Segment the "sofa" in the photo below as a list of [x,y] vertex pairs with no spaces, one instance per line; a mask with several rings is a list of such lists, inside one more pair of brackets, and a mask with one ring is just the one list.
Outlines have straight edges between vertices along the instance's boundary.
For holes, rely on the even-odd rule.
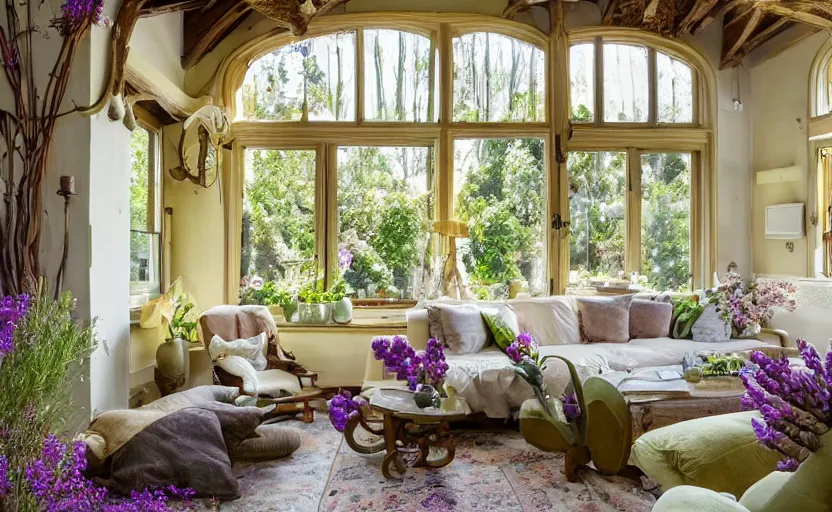
[[[484,310],[503,311],[507,308],[516,318],[519,332],[528,331],[540,343],[540,356],[560,355],[573,363],[582,379],[612,371],[627,371],[639,368],[681,364],[685,355],[691,352],[734,352],[785,346],[790,344],[787,334],[783,331],[765,330],[755,339],[733,339],[727,342],[709,343],[667,337],[632,339],[625,343],[581,343],[576,296],[550,296],[552,297],[515,299],[503,302],[477,302],[476,306]],[[506,418],[526,400],[533,397],[533,392],[526,382],[516,376],[509,358],[496,346],[492,344],[473,354],[457,355],[446,353],[447,362],[450,368],[446,374],[446,384],[451,386],[466,399],[473,412],[482,412],[493,418]],[[431,334],[427,308],[436,303],[429,303],[407,312],[407,334],[410,344],[417,350],[424,349]],[[550,359],[543,373],[549,393],[559,397],[566,389],[570,381],[568,370],[562,361]],[[381,363],[374,359],[372,351],[368,349],[367,362],[365,370],[365,388],[378,385],[386,376]],[[662,300],[661,296],[636,296],[633,300]],[[461,307],[473,304],[461,302],[439,302]]]

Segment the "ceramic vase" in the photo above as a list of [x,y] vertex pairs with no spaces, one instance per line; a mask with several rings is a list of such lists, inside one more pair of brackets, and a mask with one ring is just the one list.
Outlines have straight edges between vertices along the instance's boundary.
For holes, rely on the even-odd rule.
[[157,347],[156,358],[156,366],[154,370],[154,379],[162,397],[174,392],[186,384],[189,368],[189,348],[191,344],[179,338],[168,340]]
[[328,304],[320,304],[298,303],[298,316],[299,322],[303,323],[320,324],[327,323],[329,317],[328,314],[330,311]]
[[416,404],[419,408],[433,407],[441,407],[441,398],[437,390],[429,385],[424,385],[419,391],[415,392],[413,396]]
[[351,322],[352,318],[352,304],[349,297],[345,297],[334,304],[333,319],[336,323],[343,324],[347,324]]

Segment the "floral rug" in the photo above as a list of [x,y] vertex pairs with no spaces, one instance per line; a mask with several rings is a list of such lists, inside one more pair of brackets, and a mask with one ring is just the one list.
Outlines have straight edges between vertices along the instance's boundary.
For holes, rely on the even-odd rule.
[[221,511],[259,512],[264,511],[429,511],[434,512],[467,511],[577,511],[581,512],[634,511],[650,512],[655,498],[642,489],[640,483],[617,477],[605,477],[590,469],[579,471],[580,482],[568,483],[563,474],[563,455],[542,452],[527,444],[516,430],[456,432],[456,457],[450,465],[437,470],[409,469],[402,481],[386,480],[381,474],[380,466],[383,455],[361,455],[352,451],[343,441],[342,435],[333,429],[325,415],[319,414],[313,424],[286,423],[286,428],[297,428],[303,432],[303,443],[300,449],[288,458],[263,463],[235,465],[235,471],[241,484],[242,498],[219,505]]

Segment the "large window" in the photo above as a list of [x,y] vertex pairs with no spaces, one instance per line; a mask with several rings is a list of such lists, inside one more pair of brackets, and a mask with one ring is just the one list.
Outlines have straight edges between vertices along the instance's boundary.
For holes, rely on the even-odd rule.
[[[702,242],[714,253],[705,194],[711,171],[712,113],[700,95],[712,87],[713,78],[697,54],[675,40],[660,45],[655,36],[640,37],[635,31],[575,29],[567,46],[553,44],[549,36],[530,26],[483,16],[410,13],[381,17],[353,14],[325,17],[300,41],[289,34],[272,35],[273,49],[266,54],[261,40],[230,64],[225,98],[233,105],[235,142],[231,197],[243,197],[243,204],[228,208],[242,211],[242,237],[234,231],[228,257],[236,277],[238,257],[242,277],[258,276],[297,288],[317,276],[329,286],[342,283],[360,306],[431,299],[456,288],[442,282],[456,269],[465,286],[458,288],[462,296],[469,292],[478,299],[502,299],[519,293],[534,296],[562,292],[570,283],[638,278],[642,287],[680,290],[702,281],[712,270]],[[572,130],[554,121],[568,111]],[[559,77],[569,76],[568,90],[563,90]]]
[[139,125],[131,134],[130,215],[130,270],[131,306],[139,306],[160,293],[161,279],[161,187],[158,145],[158,133]]

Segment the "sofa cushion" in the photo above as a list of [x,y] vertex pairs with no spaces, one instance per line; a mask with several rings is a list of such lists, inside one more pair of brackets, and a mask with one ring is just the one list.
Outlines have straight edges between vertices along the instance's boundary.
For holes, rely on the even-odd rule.
[[[491,334],[477,306],[473,305],[432,304],[428,308],[431,336],[436,337],[434,333],[442,332],[443,339],[436,338],[448,348],[448,352],[452,354],[472,354],[478,352],[490,344]],[[439,326],[434,326],[436,317],[439,319]]]
[[482,311],[481,314],[487,325],[497,346],[503,351],[516,340],[519,333],[512,329],[510,325],[496,314],[484,311]]
[[509,305],[516,315],[520,332],[529,332],[540,346],[580,343],[579,325],[575,307],[575,297],[569,296],[554,296],[542,299],[525,299],[509,301]]
[[631,462],[642,470],[651,479],[661,485],[664,490],[680,485],[694,485],[740,496],[754,483],[775,469],[779,456],[776,452],[766,449],[757,439],[751,425],[751,418],[760,416],[757,411],[748,411],[691,420],[664,427],[648,432],[636,440],[632,449]]
[[582,343],[597,343],[601,342],[616,343],[627,343],[630,338],[629,323],[630,315],[629,311],[632,296],[626,295],[617,297],[593,297],[579,298],[577,302],[579,323]]
[[631,302],[630,306],[629,331],[631,339],[644,338],[654,338],[665,337],[669,335],[673,311],[673,307],[670,303],[636,299]]

